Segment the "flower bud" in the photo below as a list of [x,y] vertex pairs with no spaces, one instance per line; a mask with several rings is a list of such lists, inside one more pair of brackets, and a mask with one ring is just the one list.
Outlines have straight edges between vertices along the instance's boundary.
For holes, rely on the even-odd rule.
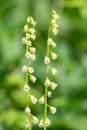
[[35,60],[36,59],[36,55],[34,54],[30,54],[30,57],[28,57],[32,60]]
[[47,40],[47,44],[53,46],[51,47],[56,47],[56,43],[50,38]]
[[28,67],[28,71],[32,74],[34,71],[35,70],[31,67]]
[[53,52],[51,53],[51,57],[54,61],[57,57],[57,54]]
[[26,83],[24,86],[24,91],[26,91],[26,92],[30,90],[30,88]]
[[42,118],[39,122],[38,126],[41,128],[45,127],[44,126],[44,120]]
[[25,64],[22,68],[22,72],[27,72],[27,66]]
[[41,104],[44,104],[45,99],[44,98],[44,94],[39,100],[40,105]]
[[36,48],[33,47],[29,48],[29,49],[31,53],[35,53],[36,52]]
[[54,114],[55,112],[56,114],[57,109],[55,107],[51,106],[49,106],[50,112]]
[[29,113],[31,112],[29,107],[26,107],[25,109],[25,113],[27,114],[31,114]]
[[30,99],[33,104],[36,104],[37,102],[37,98],[32,95],[30,95]]
[[30,58],[30,52],[26,52],[25,55],[25,56],[27,59]]
[[26,127],[28,128],[30,125],[30,123],[28,119],[26,119],[25,124]]
[[29,25],[25,25],[24,28],[24,32],[27,32],[29,27],[27,26]]
[[48,126],[51,124],[50,120],[47,118],[46,117],[45,125]]
[[33,28],[29,28],[28,31],[29,33],[34,34],[35,33],[35,29]]
[[47,95],[49,96],[47,97],[51,97],[52,94],[51,91],[48,91]]
[[53,91],[57,86],[57,84],[53,82],[52,83],[51,81],[50,86]]
[[47,56],[45,56],[44,61],[45,64],[49,64],[50,62],[50,58]]
[[47,77],[44,84],[44,86],[48,86],[46,87],[50,86],[50,81]]
[[32,119],[34,124],[37,124],[38,122],[38,118],[37,117],[32,115]]
[[57,70],[55,68],[51,68],[51,72],[54,76],[55,75],[57,74]]
[[22,43],[25,44],[27,43],[27,38],[25,37],[22,38]]
[[34,75],[30,75],[30,79],[34,84],[36,81],[36,77]]

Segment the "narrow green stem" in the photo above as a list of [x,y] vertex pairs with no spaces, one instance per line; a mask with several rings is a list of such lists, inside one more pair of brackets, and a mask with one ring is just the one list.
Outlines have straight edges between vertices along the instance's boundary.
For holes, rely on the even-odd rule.
[[[45,98],[44,96],[45,100],[44,111],[44,130],[46,130],[46,124],[47,112],[47,94],[48,90],[46,85],[45,90]],[[47,63],[46,68],[46,78],[48,78],[49,65]],[[49,58],[49,45],[47,43],[47,55]],[[49,28],[48,37],[49,39],[50,36],[50,30]]]
[[[28,63],[28,59],[26,59],[27,72],[26,73],[26,84],[28,84],[28,77],[29,79],[28,72],[28,68],[29,64]],[[28,117],[29,125],[29,130],[32,130],[31,121],[31,117],[29,113]],[[26,92],[26,102],[28,108],[29,102],[29,92]],[[28,52],[28,45],[26,45],[26,52]]]

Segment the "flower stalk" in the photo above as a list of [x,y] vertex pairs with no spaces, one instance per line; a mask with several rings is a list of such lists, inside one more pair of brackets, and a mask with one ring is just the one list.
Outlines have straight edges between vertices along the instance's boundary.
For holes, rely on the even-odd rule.
[[30,107],[30,101],[32,104],[36,104],[37,102],[37,98],[33,95],[32,95],[30,91],[31,89],[30,85],[29,87],[29,82],[31,79],[31,82],[35,83],[36,79],[36,77],[32,74],[34,71],[33,67],[30,66],[30,62],[31,60],[35,60],[36,59],[36,55],[35,54],[36,48],[32,47],[32,44],[36,37],[35,31],[34,26],[35,28],[36,23],[33,19],[32,17],[28,17],[27,19],[27,23],[24,27],[25,37],[22,38],[22,43],[26,45],[26,51],[25,55],[26,61],[25,65],[22,67],[22,70],[25,74],[25,81],[24,90],[26,94],[26,104],[25,113],[27,117],[25,122],[25,126],[28,128],[30,129],[28,130],[32,130],[32,123],[37,124],[38,122],[37,116],[36,118],[34,115],[32,115]]
[[41,121],[40,119],[39,126],[40,127],[44,128],[44,130],[48,129],[47,128],[47,125],[48,127],[51,123],[49,119],[47,117],[47,107],[49,108],[50,112],[54,114],[57,110],[56,108],[48,104],[48,97],[51,97],[52,94],[50,90],[49,92],[50,89],[53,90],[57,87],[57,84],[54,82],[50,81],[49,77],[49,73],[50,71],[53,76],[57,74],[57,70],[54,68],[50,66],[51,61],[57,59],[57,55],[56,53],[51,51],[52,46],[54,49],[56,46],[56,44],[53,40],[51,36],[53,35],[57,35],[58,31],[57,26],[57,22],[56,22],[59,17],[56,12],[56,11],[53,10],[51,15],[50,24],[48,32],[47,46],[47,50],[46,55],[44,59],[44,63],[46,64],[46,78],[44,84],[45,88],[44,93],[44,103],[43,101],[44,105],[44,117]]

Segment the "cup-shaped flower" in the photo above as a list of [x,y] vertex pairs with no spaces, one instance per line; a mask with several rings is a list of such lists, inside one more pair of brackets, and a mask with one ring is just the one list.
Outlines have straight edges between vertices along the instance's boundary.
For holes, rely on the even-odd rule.
[[31,56],[30,52],[27,51],[25,54],[25,56],[27,59],[30,58],[30,54]]
[[52,15],[53,19],[56,19],[54,20],[59,19],[59,17],[54,9],[52,12]]
[[51,57],[54,61],[57,57],[57,54],[53,52],[51,52]]
[[29,58],[32,60],[35,60],[36,59],[36,55],[34,54],[30,54]]
[[38,126],[41,128],[45,127],[44,126],[44,119],[41,119],[39,122]]
[[27,38],[25,37],[22,38],[22,43],[25,44],[27,43]]
[[40,97],[39,102],[40,104],[44,104],[45,98],[44,100],[44,95]]
[[56,114],[57,109],[55,107],[51,106],[49,106],[50,112],[54,114],[55,112]]
[[33,104],[36,104],[37,102],[37,98],[35,96],[31,95],[30,94],[30,99]]
[[53,82],[52,83],[51,81],[50,86],[53,91],[57,86],[57,84]]
[[56,69],[51,67],[51,72],[54,76],[55,75],[57,74],[57,70]]
[[[53,28],[52,31],[55,36],[58,32],[58,29],[56,28]],[[56,27],[56,25],[54,26]]]
[[26,84],[24,86],[24,91],[28,92],[30,90],[30,86]]
[[27,66],[25,64],[22,68],[22,72],[25,72],[23,73],[27,72]]
[[30,72],[32,74],[34,71],[33,67],[28,67],[29,74]]
[[32,115],[32,120],[34,124],[37,124],[39,120],[38,119],[37,117]]
[[47,118],[46,117],[45,125],[48,126],[51,124],[51,121]]
[[47,56],[45,56],[44,61],[45,64],[49,64],[50,62],[50,58]]
[[31,47],[32,46],[32,42],[29,40],[28,39],[26,43],[27,45],[27,46]]
[[28,27],[27,23],[24,27],[24,32],[28,32],[29,27]]
[[25,109],[25,113],[28,114],[30,114],[31,111],[29,107],[26,107]]
[[28,119],[25,120],[25,125],[27,128],[30,127],[30,123]]
[[49,98],[50,97],[52,96],[52,92],[50,91],[49,90],[47,94]]
[[50,86],[50,82],[51,83],[49,79],[47,77],[44,84],[44,86],[48,86],[46,87]]
[[30,79],[34,84],[36,81],[36,77],[34,75],[30,75]]
[[29,28],[28,31],[28,33],[34,34],[35,33],[35,29],[33,28]]
[[35,26],[36,24],[36,23],[30,15],[27,19],[27,22],[32,25]]
[[47,43],[47,44],[53,46],[51,47],[56,47],[56,43],[51,39],[53,38],[48,38]]
[[32,47],[29,48],[29,49],[31,53],[35,53],[36,52],[36,48]]

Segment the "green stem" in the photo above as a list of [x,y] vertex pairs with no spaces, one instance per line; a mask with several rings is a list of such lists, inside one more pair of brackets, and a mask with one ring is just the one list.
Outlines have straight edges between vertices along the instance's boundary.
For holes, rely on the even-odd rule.
[[[45,125],[47,114],[47,94],[48,90],[46,85],[45,90],[45,98],[44,96],[45,100],[44,111],[44,130],[46,130],[46,123]],[[47,63],[46,68],[46,78],[48,78],[49,65]],[[47,55],[49,58],[49,45],[47,43]],[[50,37],[50,29],[49,27],[48,38]]]
[[[27,72],[26,73],[26,84],[28,84],[28,77],[29,79],[28,74],[28,68],[29,64],[28,63],[28,59],[26,59]],[[30,113],[28,116],[29,126],[29,130],[32,130],[31,119]],[[28,108],[29,102],[29,92],[26,92],[26,102]],[[28,52],[28,45],[26,45],[26,52]]]

